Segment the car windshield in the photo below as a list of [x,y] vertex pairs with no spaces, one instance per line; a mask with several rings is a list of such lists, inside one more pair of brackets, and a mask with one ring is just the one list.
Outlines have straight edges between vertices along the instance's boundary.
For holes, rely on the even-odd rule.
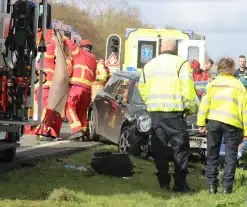
[[145,104],[141,96],[140,92],[138,88],[139,84],[139,82],[136,82],[134,87],[133,88],[132,97],[131,95],[130,103],[136,105],[145,105]]

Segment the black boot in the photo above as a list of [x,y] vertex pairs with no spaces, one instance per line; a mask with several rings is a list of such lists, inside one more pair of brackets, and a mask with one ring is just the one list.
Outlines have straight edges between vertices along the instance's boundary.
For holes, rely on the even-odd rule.
[[232,188],[230,187],[227,188],[223,187],[223,194],[231,194],[232,192]]
[[159,183],[161,189],[164,189],[169,191],[170,189],[171,175],[169,174],[165,176],[158,173],[156,175],[158,179]]
[[185,193],[195,192],[195,190],[189,187],[189,186],[186,182],[185,185],[181,186],[182,185],[176,185],[175,183],[173,190],[174,192]]
[[212,185],[210,185],[208,189],[208,193],[211,194],[216,194],[217,192],[217,187]]
[[178,175],[173,175],[174,179],[174,186],[173,190],[174,192],[187,193],[194,192],[195,190],[190,188],[188,184],[187,183],[185,176],[186,178],[186,176],[179,175],[177,174]]

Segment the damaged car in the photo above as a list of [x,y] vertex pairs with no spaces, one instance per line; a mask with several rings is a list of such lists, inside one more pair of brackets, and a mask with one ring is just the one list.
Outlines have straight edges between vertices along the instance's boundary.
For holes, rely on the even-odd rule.
[[91,140],[96,141],[102,138],[104,138],[118,145],[119,153],[129,153],[138,156],[143,152],[148,152],[149,148],[151,123],[151,119],[147,111],[138,89],[139,80],[140,76],[139,73],[133,72],[115,72],[105,86],[96,96],[89,110],[88,116],[89,124],[89,136]]
[[[120,153],[129,153],[133,155],[138,156],[144,153],[150,154],[151,150],[151,119],[145,105],[138,88],[140,76],[140,73],[136,72],[129,72],[126,71],[122,72],[118,72],[114,73],[106,85],[96,96],[94,101],[93,101],[88,113],[89,125],[89,130],[90,140],[97,141],[101,138],[107,139],[109,141],[118,145],[118,149]],[[186,118],[190,140],[190,153],[196,153],[206,157],[206,137],[199,133],[198,127],[196,125],[196,114]],[[197,103],[200,104],[200,99],[197,95]],[[203,84],[199,83],[199,88]],[[205,87],[205,82],[202,87]]]

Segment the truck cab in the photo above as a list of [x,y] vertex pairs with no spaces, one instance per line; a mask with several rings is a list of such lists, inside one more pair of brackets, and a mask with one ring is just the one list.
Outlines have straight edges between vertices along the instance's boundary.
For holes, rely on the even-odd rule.
[[138,29],[132,28],[126,30],[125,39],[125,52],[124,59],[123,70],[136,70],[141,72],[142,76],[140,81],[143,82],[143,69],[145,65],[151,60],[160,54],[160,50],[161,42],[163,38],[175,38],[177,41],[177,49],[176,51],[178,55],[189,61],[195,60],[199,61],[202,66],[204,62],[205,50],[205,38],[193,33],[192,31],[169,30],[163,29]]

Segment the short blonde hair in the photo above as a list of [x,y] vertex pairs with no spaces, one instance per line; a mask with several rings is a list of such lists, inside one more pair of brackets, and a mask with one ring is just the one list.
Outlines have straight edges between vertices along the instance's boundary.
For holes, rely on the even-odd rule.
[[226,57],[222,57],[218,62],[218,71],[220,74],[233,75],[233,72],[235,68],[235,63],[233,59],[231,58]]

